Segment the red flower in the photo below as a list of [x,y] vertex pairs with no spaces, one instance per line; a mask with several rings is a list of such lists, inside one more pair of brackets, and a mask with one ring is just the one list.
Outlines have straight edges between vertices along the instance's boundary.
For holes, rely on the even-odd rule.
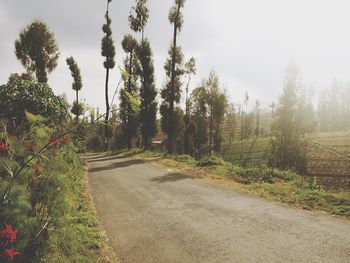
[[69,141],[70,139],[71,138],[67,135],[65,135],[61,137],[50,142],[50,146],[58,146],[62,143],[65,143]]
[[3,253],[4,255],[5,256],[6,256],[11,259],[15,259],[13,258],[19,255],[19,254],[21,254],[13,249],[5,249]]
[[60,144],[60,140],[58,139],[51,141],[50,144],[52,146],[58,146]]
[[1,231],[0,232],[0,238],[6,240],[0,244],[1,246],[5,245],[9,243],[14,243],[16,241],[17,231],[16,231],[13,229],[11,224],[9,224]]
[[8,148],[9,148],[7,143],[1,142],[0,143],[0,152],[4,152],[7,153],[8,152]]

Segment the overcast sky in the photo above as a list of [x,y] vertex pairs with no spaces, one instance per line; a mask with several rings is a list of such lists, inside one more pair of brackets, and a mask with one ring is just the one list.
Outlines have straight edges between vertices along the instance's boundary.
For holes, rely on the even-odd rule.
[[[179,40],[186,58],[193,56],[197,59],[197,75],[191,84],[193,88],[214,69],[219,76],[222,84],[230,96],[230,100],[237,103],[243,100],[243,94],[247,90],[252,101],[258,98],[264,107],[276,99],[282,90],[285,67],[291,59],[299,65],[306,85],[314,88],[317,93],[321,90],[330,86],[334,78],[345,81],[350,79],[350,2],[345,0],[187,0],[184,9],[184,25]],[[103,36],[101,27],[104,22],[106,0],[0,0],[0,83],[5,84],[10,73],[23,72],[23,68],[14,55],[14,42],[20,30],[35,19],[42,19],[55,35],[61,54],[58,66],[49,77],[49,82],[56,94],[66,93],[71,102],[74,98],[74,93],[71,89],[72,78],[65,62],[66,57],[73,55],[80,66],[84,85],[81,95],[90,105],[104,109],[104,84],[105,72],[102,65],[103,59],[100,54],[100,41]],[[168,12],[174,0],[149,0],[150,18],[145,32],[152,45],[156,70],[157,86],[159,90],[166,79],[163,67],[172,36],[172,28],[168,21]],[[112,20],[113,37],[117,45],[117,64],[122,65],[123,52],[120,43],[124,34],[130,32],[127,18],[134,0],[114,0],[111,5],[110,16]],[[114,69],[111,75],[110,88],[112,93],[119,79],[119,69]]]

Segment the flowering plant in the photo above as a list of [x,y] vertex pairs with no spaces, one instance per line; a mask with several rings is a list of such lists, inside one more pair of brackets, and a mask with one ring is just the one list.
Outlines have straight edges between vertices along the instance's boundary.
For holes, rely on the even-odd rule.
[[0,257],[6,257],[10,259],[13,259],[20,254],[20,253],[9,247],[11,245],[15,243],[16,241],[17,233],[18,232],[13,229],[11,224],[9,224],[0,231]]
[[3,142],[0,141],[0,152],[7,153],[9,148],[9,147],[7,143]]
[[50,142],[50,146],[58,146],[62,143],[65,143],[69,141],[70,139],[71,138],[67,135],[64,135],[63,137],[56,139]]

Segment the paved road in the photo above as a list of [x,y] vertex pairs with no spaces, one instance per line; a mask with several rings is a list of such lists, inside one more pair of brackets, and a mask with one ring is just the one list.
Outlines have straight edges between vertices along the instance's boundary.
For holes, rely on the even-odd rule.
[[312,212],[286,207],[256,198],[246,196],[199,179],[193,179],[154,164],[131,158],[119,159],[112,157],[89,158],[89,186],[96,208],[112,246],[126,263],[132,262],[139,263],[166,263],[245,262],[350,262],[350,222]]

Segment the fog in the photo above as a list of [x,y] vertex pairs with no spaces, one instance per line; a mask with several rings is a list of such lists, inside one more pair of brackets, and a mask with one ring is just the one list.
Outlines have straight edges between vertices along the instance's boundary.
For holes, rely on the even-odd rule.
[[[289,60],[294,60],[300,67],[305,85],[313,90],[316,97],[324,89],[330,87],[334,79],[341,81],[350,80],[350,30],[349,2],[340,0],[304,0],[266,0],[208,1],[192,0],[186,2],[184,10],[184,26],[180,36],[179,43],[182,47],[186,58],[193,56],[197,59],[197,76],[192,80],[191,89],[199,84],[201,79],[206,77],[211,70],[215,70],[219,76],[222,84],[227,89],[231,100],[237,103],[243,101],[246,90],[252,100],[259,99],[263,107],[267,107],[272,101],[276,101],[282,90],[285,68]],[[0,5],[0,30],[1,34],[0,51],[0,83],[5,83],[10,73],[23,72],[23,68],[14,55],[14,42],[20,30],[34,19],[40,19],[47,23],[55,35],[60,47],[61,55],[57,69],[49,77],[49,82],[56,93],[66,93],[71,103],[74,98],[74,93],[71,89],[71,77],[65,62],[67,56],[73,55],[81,68],[84,86],[81,95],[90,105],[104,109],[103,89],[104,85],[104,72],[100,50],[100,43],[105,5],[104,1],[63,0],[59,1],[30,0],[24,1],[1,0]],[[153,48],[156,69],[157,87],[161,88],[165,78],[163,67],[171,39],[172,29],[166,17],[173,0],[149,0],[150,10],[150,18],[146,31]],[[112,19],[113,33],[117,48],[117,64],[121,67],[123,54],[120,43],[124,34],[130,32],[127,17],[134,0],[112,1],[110,15]],[[119,79],[119,71],[117,67],[112,73],[111,84],[115,86]]]

